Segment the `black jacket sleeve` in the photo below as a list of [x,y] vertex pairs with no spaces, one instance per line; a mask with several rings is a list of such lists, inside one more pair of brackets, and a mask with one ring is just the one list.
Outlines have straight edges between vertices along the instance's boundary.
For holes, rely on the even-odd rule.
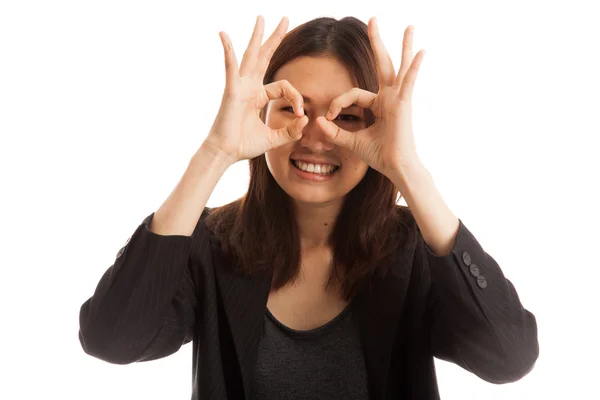
[[434,357],[454,363],[489,382],[498,384],[516,381],[526,375],[533,367],[539,355],[539,351],[536,320],[533,314],[524,308],[513,285],[504,275],[496,261],[485,251],[461,220],[455,243],[450,255],[436,256],[420,236],[418,251],[429,274],[425,274],[429,289],[428,306],[426,314],[431,331],[430,343]]
[[[197,300],[197,288],[190,271],[190,255],[192,247],[206,236],[206,229],[198,229],[207,211],[206,207],[192,236],[174,235],[159,235],[149,231],[154,212],[146,217],[119,252],[113,265],[104,273],[91,297],[81,305],[79,317],[79,340],[85,353],[110,363],[121,364],[152,360],[168,356],[193,339],[193,335]],[[211,246],[202,246],[208,252]]]

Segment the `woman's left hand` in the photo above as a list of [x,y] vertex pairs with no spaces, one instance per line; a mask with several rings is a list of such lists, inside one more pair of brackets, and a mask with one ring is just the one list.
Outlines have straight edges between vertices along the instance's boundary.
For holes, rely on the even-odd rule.
[[[413,59],[412,51],[413,27],[409,25],[404,32],[401,66],[398,74],[396,74],[390,57],[381,40],[375,18],[371,18],[368,25],[369,38],[375,55],[379,86],[379,90],[377,94],[358,88],[354,88],[333,100],[326,116],[317,118],[317,122],[332,143],[346,148],[358,154],[360,158],[372,168],[391,178],[395,174],[404,167],[419,161],[416,150],[412,129],[412,93],[418,70],[424,55],[424,50],[419,51]],[[358,131],[350,132],[341,128],[333,122],[342,109],[354,104],[371,110],[375,117],[374,125]]]

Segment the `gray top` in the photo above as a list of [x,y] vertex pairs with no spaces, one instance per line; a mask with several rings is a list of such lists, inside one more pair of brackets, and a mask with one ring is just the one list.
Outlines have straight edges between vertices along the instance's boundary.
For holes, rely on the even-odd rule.
[[263,333],[260,340],[251,399],[256,400],[307,399],[348,399],[363,400],[368,399],[367,378],[358,331],[350,304],[337,317],[320,327],[310,330],[300,331],[289,328],[276,319],[267,308]]

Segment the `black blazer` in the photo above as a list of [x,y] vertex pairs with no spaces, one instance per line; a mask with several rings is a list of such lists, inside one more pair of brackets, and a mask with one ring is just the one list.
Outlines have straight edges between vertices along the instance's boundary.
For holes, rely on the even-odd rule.
[[[193,366],[192,399],[245,399],[249,395],[270,285],[270,277],[246,278],[226,268],[218,239],[205,226],[206,207],[192,236],[163,236],[152,233],[149,229],[154,213],[146,217],[117,255],[115,262],[103,275],[93,295],[81,306],[79,338],[83,349],[87,354],[111,363],[124,364],[158,359],[177,352],[182,345],[193,341]],[[496,261],[487,254],[461,220],[456,242],[451,254],[439,258],[430,251],[419,231],[417,243],[398,252],[394,268],[396,273],[374,281],[372,292],[362,291],[352,302],[358,321],[371,399],[439,399],[434,363],[434,357],[454,363],[489,382],[498,384],[517,381],[532,369],[538,356],[537,324],[534,315],[523,307],[512,283],[506,279]]]

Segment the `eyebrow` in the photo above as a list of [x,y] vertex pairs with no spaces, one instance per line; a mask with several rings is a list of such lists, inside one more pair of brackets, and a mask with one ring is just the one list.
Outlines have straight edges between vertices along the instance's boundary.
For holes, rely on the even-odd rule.
[[[310,97],[302,95],[304,103],[309,104],[313,101],[312,100]],[[347,107],[344,109],[356,108],[360,108],[359,106],[355,104],[352,104]]]

